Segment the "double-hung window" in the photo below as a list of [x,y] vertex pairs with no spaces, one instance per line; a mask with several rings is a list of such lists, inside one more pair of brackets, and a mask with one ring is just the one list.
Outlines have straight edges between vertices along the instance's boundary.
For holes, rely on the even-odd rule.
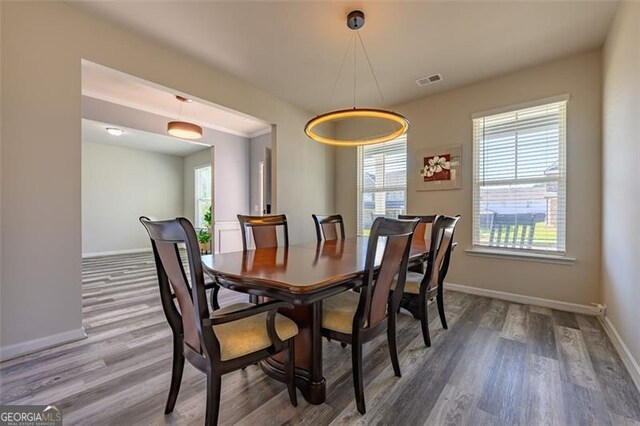
[[374,220],[378,217],[385,217],[396,218],[400,214],[404,214],[406,207],[407,156],[406,135],[391,141],[380,144],[361,146],[357,148],[357,231],[358,235],[368,235]]
[[568,97],[564,96],[512,109],[473,115],[473,246],[481,247],[554,254],[563,254],[565,250],[566,220],[566,106]]
[[194,196],[195,200],[195,228],[206,228],[207,226],[204,219],[205,214],[211,206],[211,165],[195,168],[194,173],[194,186],[195,192]]

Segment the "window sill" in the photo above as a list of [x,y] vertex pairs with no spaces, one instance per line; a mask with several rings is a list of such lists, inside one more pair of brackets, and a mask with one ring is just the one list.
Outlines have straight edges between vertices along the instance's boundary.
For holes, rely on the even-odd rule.
[[467,253],[474,256],[490,257],[517,260],[532,261],[537,262],[558,264],[567,265],[575,265],[576,259],[571,257],[560,255],[554,255],[541,253],[525,252],[521,252],[510,250],[495,249],[478,247],[473,247],[464,251]]

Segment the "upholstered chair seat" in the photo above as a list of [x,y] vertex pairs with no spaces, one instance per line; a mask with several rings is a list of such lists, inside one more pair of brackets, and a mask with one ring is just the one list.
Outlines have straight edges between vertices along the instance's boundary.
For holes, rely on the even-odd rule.
[[[425,275],[415,272],[408,271],[406,276],[406,280],[404,289],[404,293],[419,294],[421,281],[422,281]],[[396,276],[392,285],[392,290],[395,290],[396,285],[397,281],[397,276]]]
[[360,294],[352,291],[346,291],[323,300],[322,305],[322,328],[351,335],[353,327],[353,320],[360,298]]
[[[213,326],[214,333],[219,341],[222,361],[226,361],[268,348],[272,344],[267,331],[267,312],[263,312],[252,316],[235,321],[219,325]],[[292,320],[280,314],[276,314],[275,327],[279,338],[284,341],[290,339],[298,334],[298,327]],[[215,311],[212,316],[215,317],[255,306],[250,303],[236,303]]]

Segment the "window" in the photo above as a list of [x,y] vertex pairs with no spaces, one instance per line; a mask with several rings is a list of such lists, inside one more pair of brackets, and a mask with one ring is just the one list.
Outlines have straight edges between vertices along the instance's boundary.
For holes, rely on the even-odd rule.
[[474,161],[473,186],[473,246],[504,248],[511,250],[546,252],[553,254],[565,253],[566,201],[566,107],[567,96],[530,105],[514,110],[473,115]]
[[205,228],[207,225],[204,220],[204,215],[211,205],[211,166],[205,166],[203,167],[195,168],[194,172],[195,204],[195,228]]
[[358,235],[368,235],[374,220],[380,216],[395,218],[406,211],[406,167],[407,163],[406,146],[406,135],[386,143],[358,147],[357,159],[358,182],[357,186],[358,198],[358,209],[357,222]]

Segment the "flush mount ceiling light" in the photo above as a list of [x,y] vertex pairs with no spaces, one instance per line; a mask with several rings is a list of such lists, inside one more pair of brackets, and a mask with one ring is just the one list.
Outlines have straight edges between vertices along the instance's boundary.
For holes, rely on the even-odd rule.
[[176,99],[181,102],[178,120],[169,122],[167,126],[167,132],[172,136],[184,139],[195,140],[201,139],[203,132],[202,127],[195,124],[183,121],[180,121],[183,104],[193,102],[189,99],[176,94]]
[[[406,117],[392,111],[369,108],[356,108],[357,45],[360,44],[382,101],[384,98],[361,36],[358,30],[363,27],[365,20],[363,11],[356,10],[349,13],[347,17],[347,27],[355,32],[352,37],[354,52],[354,70],[353,109],[342,109],[328,112],[315,117],[308,121],[304,129],[307,136],[315,141],[336,146],[356,146],[383,143],[397,138],[405,134],[409,127],[409,122]],[[335,130],[333,124],[353,122],[355,129],[365,129],[366,136],[357,135],[349,138],[336,138],[333,134]],[[330,101],[336,88],[345,60],[348,55],[351,45],[350,41],[346,51],[330,96]]]
[[121,136],[124,132],[122,129],[110,127],[107,127],[106,129],[107,133],[108,133],[113,136]]

